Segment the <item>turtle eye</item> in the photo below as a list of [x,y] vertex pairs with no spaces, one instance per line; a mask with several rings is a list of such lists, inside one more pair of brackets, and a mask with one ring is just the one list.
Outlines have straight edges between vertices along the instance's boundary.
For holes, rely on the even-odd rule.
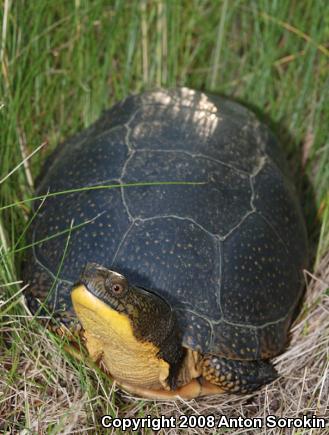
[[106,278],[105,283],[105,288],[108,292],[112,293],[112,295],[116,297],[120,297],[124,295],[127,291],[129,287],[127,280],[122,276],[118,274],[112,273]]
[[121,295],[124,291],[125,289],[123,285],[119,283],[113,283],[111,286],[111,291],[116,295]]

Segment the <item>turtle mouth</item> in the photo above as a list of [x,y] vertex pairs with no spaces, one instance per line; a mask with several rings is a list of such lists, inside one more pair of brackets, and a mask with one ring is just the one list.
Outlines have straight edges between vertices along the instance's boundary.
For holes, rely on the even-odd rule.
[[80,279],[75,283],[73,284],[72,289],[73,290],[78,287],[80,286],[84,286],[88,292],[100,299],[105,299],[106,293],[105,295],[105,290],[97,281],[97,280]]
[[71,288],[75,288],[79,286],[83,286],[91,293],[95,296],[98,297],[105,296],[105,292],[101,285],[98,284],[96,280],[80,279]]
[[87,263],[80,276],[79,280],[73,285],[73,289],[80,285],[82,285],[92,294],[105,302],[108,302],[107,293],[104,283],[106,279],[107,275],[107,269],[95,263]]
[[94,279],[90,278],[89,279],[81,278],[72,286],[72,291],[79,286],[83,286],[86,290],[90,294],[111,307],[113,309],[117,311],[123,311],[123,308],[119,302],[114,299],[109,297],[109,295],[102,282],[98,279]]

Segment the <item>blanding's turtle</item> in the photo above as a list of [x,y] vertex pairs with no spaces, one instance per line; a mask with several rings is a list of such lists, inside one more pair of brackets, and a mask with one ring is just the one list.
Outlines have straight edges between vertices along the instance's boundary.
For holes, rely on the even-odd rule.
[[[269,360],[284,350],[290,326],[300,302],[303,288],[302,272],[307,260],[306,232],[298,201],[277,141],[272,134],[249,110],[227,99],[183,88],[174,90],[158,90],[129,97],[108,111],[91,127],[59,146],[49,157],[38,182],[37,193],[46,197],[31,225],[30,236],[33,247],[24,267],[24,277],[30,284],[25,294],[32,312],[51,315],[53,323],[59,322],[61,330],[79,332],[92,358],[103,364],[114,379],[125,389],[141,396],[155,398],[193,397],[224,392],[249,392],[274,379],[277,373]],[[69,191],[59,196],[50,193]],[[143,183],[134,187],[126,185],[131,183]]]

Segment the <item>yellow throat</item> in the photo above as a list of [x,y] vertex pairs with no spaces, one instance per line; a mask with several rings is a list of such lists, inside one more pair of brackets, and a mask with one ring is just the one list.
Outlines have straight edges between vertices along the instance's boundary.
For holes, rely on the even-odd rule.
[[102,360],[105,365],[114,379],[135,386],[141,386],[152,389],[161,388],[168,388],[166,381],[169,374],[169,364],[157,356],[159,350],[152,342],[142,342],[137,340],[133,332],[131,321],[125,313],[118,312],[89,292],[84,285],[79,285],[73,289],[71,296],[74,308],[77,315],[85,331],[86,345],[91,358],[96,361]]

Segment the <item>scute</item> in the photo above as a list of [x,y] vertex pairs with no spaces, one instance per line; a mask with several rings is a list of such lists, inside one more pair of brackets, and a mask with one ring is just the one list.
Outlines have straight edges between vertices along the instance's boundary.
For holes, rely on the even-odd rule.
[[[123,167],[128,157],[128,148],[125,142],[125,128],[121,126],[116,128],[108,129],[104,132],[93,129],[94,134],[92,136],[82,137],[70,146],[66,146],[58,155],[50,165],[49,171],[51,174],[51,191],[58,191],[71,188],[78,188],[101,184],[108,184],[112,180],[119,180]],[[50,174],[41,181],[38,191],[43,193],[47,193]],[[112,168],[109,174],[109,167]]]
[[254,190],[255,194],[254,203],[258,213],[266,219],[281,239],[286,247],[290,260],[298,267],[302,266],[306,268],[305,255],[307,248],[306,230],[303,223],[303,219],[298,205],[295,192],[290,184],[286,180],[271,161],[268,161],[259,172],[254,180]]
[[[298,270],[291,261],[285,246],[272,229],[257,213],[253,213],[223,242],[222,253],[223,257],[220,302],[224,319],[234,323],[255,326],[260,326],[269,322],[274,322],[288,315],[295,305],[301,294],[301,288]],[[288,263],[292,265],[287,267]]]
[[[35,244],[27,256],[23,278],[31,283],[25,294],[32,310],[37,312],[39,299],[65,322],[74,316],[70,298],[70,284],[77,280],[86,262],[95,262],[123,273],[132,283],[159,293],[168,300],[176,311],[183,336],[183,344],[194,349],[237,359],[269,358],[282,350],[293,313],[302,293],[302,269],[307,261],[306,234],[299,207],[280,148],[273,135],[250,111],[238,104],[219,97],[183,88],[174,90],[158,90],[129,97],[106,112],[90,127],[58,147],[48,159],[39,179],[38,194],[82,187],[138,182],[195,181],[205,183],[191,186],[163,185],[81,191],[47,198],[41,206],[30,227],[29,241]],[[50,286],[54,290],[47,296]]]
[[182,309],[176,309],[179,326],[184,333],[182,343],[187,348],[191,348],[197,351],[203,352],[212,351],[214,348],[212,341],[213,339],[213,323],[210,319],[200,316],[200,314],[185,307],[180,308]]
[[[223,99],[219,97],[205,99],[205,94],[196,93],[195,100],[187,106],[184,100],[179,101],[168,98],[168,105],[150,105],[142,106],[136,113],[129,125],[131,130],[130,143],[133,149],[170,150],[180,150],[195,154],[200,154],[219,161],[247,173],[256,172],[260,159],[264,154],[262,146],[258,146],[261,140],[258,120],[252,115],[247,116],[247,110],[238,109],[240,106],[233,103],[229,104]],[[236,118],[231,114],[238,114],[243,118]]]
[[[73,194],[46,199],[35,219],[32,243],[37,243],[33,248],[33,254],[35,259],[55,276],[68,281],[75,282],[87,262],[95,262],[101,264],[109,264],[109,252],[113,253],[118,247],[120,240],[117,234],[122,234],[128,229],[130,224],[128,215],[123,206],[120,188],[113,189],[79,192]],[[110,202],[111,208],[107,209]],[[39,243],[48,237],[49,239]]]
[[263,326],[257,330],[257,332],[259,343],[259,353],[258,358],[267,359],[282,352],[287,343],[288,337],[288,332],[292,318],[294,312],[291,312],[287,317],[275,323],[270,323]]
[[119,270],[137,285],[148,289],[152,289],[171,302],[172,306],[196,308],[197,313],[213,320],[220,318],[218,303],[219,276],[218,245],[217,240],[191,221],[169,217],[167,218],[156,218],[145,221],[136,221],[126,234],[111,266],[115,269]]
[[232,359],[251,360],[259,358],[260,351],[259,348],[259,344],[258,331],[253,327],[240,324],[229,323],[224,321],[213,324],[213,339],[210,348],[207,350],[215,354]]
[[[179,150],[166,152],[146,150],[135,152],[128,161],[122,181],[126,183],[137,182],[142,179],[148,182],[159,183],[169,181],[175,181],[200,182],[205,184],[198,186],[184,186],[160,185],[143,187],[134,190],[125,189],[123,193],[125,197],[128,209],[133,218],[143,219],[162,216],[176,216],[181,219],[186,218],[191,220],[202,227],[206,232],[223,237],[233,229],[252,209],[250,180],[247,175],[239,173],[228,167],[203,157],[194,157]],[[187,242],[197,243],[197,240],[193,240],[187,235]]]

